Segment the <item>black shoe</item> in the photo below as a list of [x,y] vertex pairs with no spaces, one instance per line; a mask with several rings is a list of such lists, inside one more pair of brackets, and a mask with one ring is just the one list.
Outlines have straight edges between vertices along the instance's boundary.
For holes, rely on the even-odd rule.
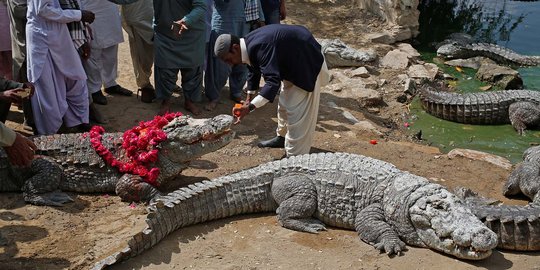
[[141,96],[141,101],[145,103],[152,103],[153,101],[156,97],[155,89],[151,87],[145,87],[143,88],[139,88],[137,91],[137,97],[139,96],[139,92],[141,92],[140,98]]
[[258,147],[265,148],[284,148],[285,140],[285,138],[281,136],[277,136],[273,138],[265,141],[262,141],[258,143]]
[[105,97],[101,91],[99,91],[97,92],[92,94],[92,99],[94,103],[102,105],[107,105],[108,102],[106,97]]
[[134,93],[133,92],[127,89],[120,86],[121,85],[116,85],[104,89],[105,92],[109,94],[117,94],[126,96],[130,96]]

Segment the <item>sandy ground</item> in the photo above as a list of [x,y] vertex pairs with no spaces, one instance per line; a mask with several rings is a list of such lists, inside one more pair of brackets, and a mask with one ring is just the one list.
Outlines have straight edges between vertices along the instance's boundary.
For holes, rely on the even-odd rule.
[[[428,249],[411,248],[402,256],[390,258],[359,240],[355,232],[332,228],[317,235],[297,232],[280,227],[273,213],[234,217],[193,226],[179,230],[167,237],[155,247],[139,256],[117,265],[111,269],[479,269],[540,269],[540,253],[496,251],[486,260],[475,262],[458,260]],[[20,193],[0,193],[0,269],[87,269],[100,259],[123,247],[129,237],[144,227],[145,205],[128,205],[112,194],[71,194],[76,201],[57,208],[25,205]],[[343,117],[340,110],[327,106],[330,100],[360,119],[365,118],[354,100],[339,96],[326,89],[322,95],[319,119],[312,151],[342,151],[361,154],[391,162],[401,169],[423,176],[449,187],[466,186],[485,196],[493,197],[512,204],[526,204],[524,200],[503,198],[500,191],[509,171],[481,161],[471,161],[463,158],[449,159],[434,148],[413,143],[399,130],[386,132],[385,138],[365,131]],[[256,147],[257,141],[274,136],[276,104],[270,104],[254,113],[233,129],[238,133],[235,140],[224,148],[194,161],[174,185],[179,186],[236,172],[281,157],[284,153],[279,149],[264,150]],[[288,23],[304,23],[314,32],[323,37],[339,37],[360,47],[365,45],[361,35],[381,27],[379,22],[369,16],[359,15],[347,6],[337,8],[322,4],[290,3]],[[134,97],[109,96],[109,105],[100,107],[111,122],[105,126],[108,131],[121,131],[153,116],[158,111],[158,104],[143,104]],[[127,42],[120,45],[119,83],[127,88],[136,89],[133,77]],[[391,102],[380,114],[396,118],[405,110],[403,105]],[[225,98],[214,112],[206,112],[200,117],[209,117],[219,113],[229,113],[233,103]],[[19,129],[20,114],[15,112],[9,125]],[[182,112],[181,97],[176,97],[173,108]],[[370,139],[379,140],[375,146],[369,143]],[[391,79],[393,74],[380,74]]]

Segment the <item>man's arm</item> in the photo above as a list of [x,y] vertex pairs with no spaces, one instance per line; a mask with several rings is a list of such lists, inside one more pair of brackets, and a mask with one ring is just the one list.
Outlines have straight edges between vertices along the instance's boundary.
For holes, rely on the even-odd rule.
[[0,145],[1,147],[10,146],[14,143],[16,136],[16,132],[6,126],[2,123],[0,121]]
[[205,0],[193,0],[192,4],[193,8],[189,14],[188,14],[182,19],[188,27],[189,27],[196,23],[197,22],[205,22],[205,18],[207,10],[207,6]]
[[8,0],[8,6],[10,7],[12,14],[13,17],[17,19],[26,19],[27,7],[27,0]]
[[35,0],[38,4],[38,8],[37,15],[48,20],[53,21],[60,23],[66,23],[78,21],[81,21],[82,15],[82,10],[76,10],[70,9],[64,10],[59,7],[54,7],[53,0]]
[[7,90],[19,88],[23,88],[24,86],[24,84],[22,83],[18,83],[18,82],[6,79],[4,77],[0,77],[0,92],[6,91]]
[[2,123],[0,123],[0,146],[4,147],[6,153],[11,164],[18,166],[25,167],[29,166],[34,158],[35,151],[37,148],[33,142],[27,138],[20,134],[15,132],[7,127]]

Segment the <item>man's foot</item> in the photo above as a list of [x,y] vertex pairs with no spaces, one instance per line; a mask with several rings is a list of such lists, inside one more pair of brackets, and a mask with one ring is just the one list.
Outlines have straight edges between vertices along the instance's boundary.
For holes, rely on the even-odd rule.
[[170,112],[170,106],[171,102],[170,99],[166,99],[161,102],[161,104],[160,109],[158,113],[158,115],[164,115]]
[[185,107],[185,109],[192,113],[194,115],[199,115],[201,114],[201,110],[190,100],[186,99],[184,107]]
[[155,89],[152,87],[144,87],[138,89],[137,94],[137,96],[140,91],[141,93],[141,101],[145,103],[152,103],[152,102],[156,97]]
[[107,124],[108,122],[108,121],[105,117],[96,107],[92,102],[89,106],[89,116],[90,120],[95,122],[99,124]]
[[121,85],[117,85],[106,88],[105,87],[105,92],[109,94],[117,94],[126,96],[130,96],[133,94],[132,91],[129,90],[120,86]]
[[213,100],[215,101],[211,101],[207,104],[206,104],[204,108],[208,111],[212,111],[213,110],[217,107],[218,103],[218,100]]
[[100,89],[100,91],[96,92],[97,93],[92,93],[92,97],[93,103],[99,104],[102,105],[107,105],[108,102],[106,97],[103,94]]
[[265,141],[262,141],[258,143],[258,147],[265,148],[284,148],[285,140],[285,138],[281,136],[277,136],[273,138]]

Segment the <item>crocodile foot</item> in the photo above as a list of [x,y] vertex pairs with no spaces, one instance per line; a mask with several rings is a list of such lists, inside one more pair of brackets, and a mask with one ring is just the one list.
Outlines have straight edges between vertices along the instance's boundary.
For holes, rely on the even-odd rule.
[[287,220],[282,221],[282,226],[293,230],[300,231],[317,234],[318,232],[327,230],[324,223],[316,219],[291,219]]
[[53,192],[37,194],[25,194],[24,197],[25,201],[32,204],[37,205],[57,206],[61,206],[65,203],[74,201],[73,200],[73,199],[65,193],[59,191],[55,191]]
[[401,255],[402,251],[406,250],[406,246],[405,243],[398,239],[383,239],[379,242],[372,245],[378,250],[382,252],[386,252],[389,255],[394,255],[392,254]]

